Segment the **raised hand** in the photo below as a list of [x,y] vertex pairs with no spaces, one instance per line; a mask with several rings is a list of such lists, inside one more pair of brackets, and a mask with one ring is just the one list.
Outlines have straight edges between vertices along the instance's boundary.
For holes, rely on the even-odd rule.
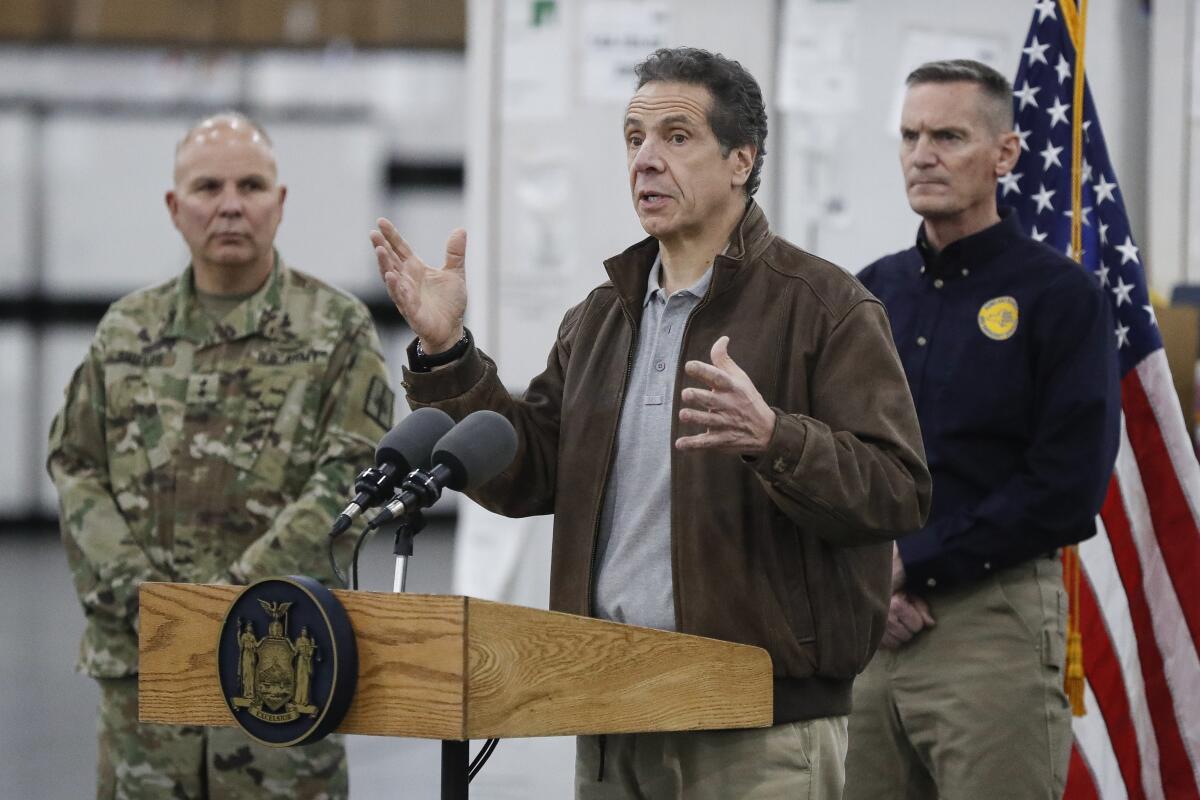
[[446,247],[445,265],[440,269],[431,267],[418,257],[389,220],[380,218],[370,236],[377,259],[380,273],[391,299],[420,340],[421,349],[426,353],[433,354],[447,350],[462,338],[467,296],[465,277],[466,230],[459,228],[451,232]]
[[753,456],[766,450],[776,423],[776,413],[767,405],[749,377],[728,354],[728,336],[722,336],[713,345],[710,352],[712,364],[689,360],[685,365],[685,374],[706,384],[709,388],[685,388],[680,395],[684,407],[679,412],[680,423],[705,428],[704,433],[681,437],[674,444],[679,450],[712,449]]

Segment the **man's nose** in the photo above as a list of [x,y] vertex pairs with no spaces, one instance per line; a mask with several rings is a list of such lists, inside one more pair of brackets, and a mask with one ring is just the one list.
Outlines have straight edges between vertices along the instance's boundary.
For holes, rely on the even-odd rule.
[[636,151],[631,167],[636,172],[650,171],[661,171],[663,164],[661,156],[661,144],[654,140],[647,138]]
[[240,216],[243,211],[243,199],[236,186],[224,188],[219,198],[218,212],[224,216]]
[[937,162],[937,156],[930,139],[925,136],[919,136],[914,145],[911,154],[911,158],[914,165],[921,166],[929,166]]

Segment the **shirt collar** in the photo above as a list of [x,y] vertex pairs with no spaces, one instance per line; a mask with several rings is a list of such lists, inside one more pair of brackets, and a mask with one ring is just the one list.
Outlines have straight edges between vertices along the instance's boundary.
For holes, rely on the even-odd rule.
[[1025,238],[1018,217],[1013,208],[1003,206],[999,211],[1000,221],[976,233],[955,241],[939,252],[930,245],[926,236],[923,221],[918,228],[916,246],[924,264],[924,269],[935,274],[947,274],[963,268],[976,268],[981,267],[1011,247],[1014,239]]
[[[665,292],[660,281],[661,251],[656,256],[648,275],[647,286],[642,305],[644,307],[651,302],[656,293],[662,292],[666,301]],[[712,280],[713,268],[711,264],[701,277],[694,284],[675,293],[687,293],[698,299],[704,297]],[[728,245],[723,253],[729,250]]]

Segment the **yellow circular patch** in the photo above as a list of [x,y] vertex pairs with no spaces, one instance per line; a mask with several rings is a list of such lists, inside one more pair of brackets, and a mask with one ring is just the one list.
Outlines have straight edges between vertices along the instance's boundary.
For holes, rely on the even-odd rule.
[[1018,323],[1018,305],[1014,297],[1008,296],[1000,296],[987,301],[981,308],[978,315],[978,323],[981,330],[985,335],[994,340],[1000,341],[1008,339],[1015,333]]

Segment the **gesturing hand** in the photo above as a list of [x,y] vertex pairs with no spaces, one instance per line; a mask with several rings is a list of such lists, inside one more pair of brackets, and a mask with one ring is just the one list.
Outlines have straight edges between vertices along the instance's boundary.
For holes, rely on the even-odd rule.
[[370,236],[377,259],[380,273],[391,299],[419,338],[423,352],[431,354],[447,350],[462,338],[467,296],[465,277],[466,231],[460,228],[451,232],[446,247],[445,266],[441,269],[430,267],[416,255],[389,220],[380,218]]
[[712,345],[711,364],[693,360],[685,364],[685,374],[706,383],[709,388],[685,388],[680,395],[684,407],[679,412],[679,422],[705,428],[704,433],[677,438],[675,445],[679,450],[712,449],[746,455],[760,454],[766,450],[776,423],[776,413],[767,405],[749,377],[728,354],[729,337],[723,335]]
[[884,634],[880,646],[889,649],[895,649],[909,641],[921,630],[936,625],[927,603],[922,597],[901,592],[892,595]]

